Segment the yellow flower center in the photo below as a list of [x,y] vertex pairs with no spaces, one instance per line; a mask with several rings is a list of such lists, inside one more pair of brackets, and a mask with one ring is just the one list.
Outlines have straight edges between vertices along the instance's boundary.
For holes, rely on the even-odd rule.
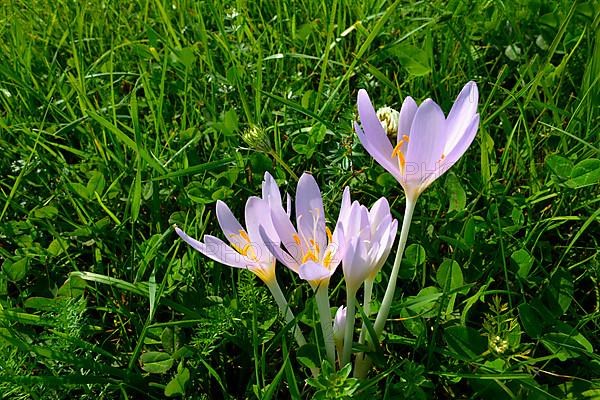
[[[333,244],[333,236],[331,230],[326,225],[325,230],[327,238],[327,244],[324,253],[316,239],[317,235],[316,229],[319,210],[315,208],[313,218],[315,219],[314,224],[313,238],[309,238],[303,237],[306,248],[305,248],[301,259],[301,263],[312,261],[318,263],[320,262],[324,267],[329,268],[335,252],[335,249],[331,250],[331,244]],[[300,246],[301,242],[300,236],[298,234],[294,234],[293,238],[297,246]]]
[[231,235],[232,238],[241,237],[243,244],[241,246],[231,241],[231,246],[240,254],[245,257],[249,257],[252,261],[257,262],[259,261],[255,251],[248,235],[246,231],[242,229],[238,231],[240,233]]
[[397,144],[394,148],[391,155],[392,158],[397,158],[398,160],[398,164],[401,171],[404,171],[405,166],[406,162],[405,157],[401,149],[401,148],[404,144],[409,142],[409,137],[406,135],[402,135],[402,138]]

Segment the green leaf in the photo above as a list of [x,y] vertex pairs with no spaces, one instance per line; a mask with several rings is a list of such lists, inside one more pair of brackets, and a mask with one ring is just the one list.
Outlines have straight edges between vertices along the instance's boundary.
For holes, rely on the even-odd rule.
[[309,132],[309,139],[311,143],[317,144],[321,143],[325,138],[327,131],[327,129],[325,125],[320,123],[318,123],[312,127]]
[[424,247],[419,244],[411,244],[406,248],[404,257],[401,263],[401,267],[399,272],[399,276],[404,279],[411,279],[415,277],[416,271],[416,267],[423,264],[426,258],[426,253]]
[[194,54],[194,49],[191,47],[186,47],[179,50],[175,50],[175,53],[178,61],[180,62],[187,68],[191,67],[194,63],[196,59],[195,55]]
[[421,265],[425,262],[426,256],[425,248],[419,244],[410,244],[406,249],[404,255],[404,262],[411,266],[415,267]]
[[170,397],[181,395],[185,395],[185,387],[190,378],[190,372],[188,368],[182,368],[171,380],[166,386],[164,390],[165,396]]
[[569,271],[563,268],[557,270],[550,279],[550,283],[545,293],[549,305],[556,316],[563,315],[569,307],[573,299],[573,292],[574,288],[573,279]]
[[105,179],[102,173],[98,171],[93,171],[89,180],[86,187],[88,193],[92,194],[96,192],[100,195],[102,195],[105,185]]
[[552,353],[554,354],[562,361],[582,355],[586,352],[593,353],[593,347],[585,338],[575,331],[576,335],[570,335],[559,332],[553,332],[543,335],[540,340],[545,347]]
[[463,240],[467,246],[472,246],[475,244],[476,232],[476,226],[475,219],[474,217],[470,217],[465,223],[464,228]]
[[436,316],[437,312],[438,300],[442,295],[438,288],[432,286],[421,289],[416,296],[410,296],[401,304],[402,308],[408,308],[414,315],[418,315],[424,318],[430,318]]
[[596,184],[600,182],[600,160],[596,159],[587,159],[578,163],[572,170],[570,179],[565,184],[569,187],[576,189]]
[[33,216],[38,219],[51,219],[57,216],[59,212],[57,208],[53,206],[45,206],[40,208],[33,210]]
[[320,364],[320,359],[317,347],[313,344],[306,344],[298,349],[296,353],[297,360],[303,365],[308,368],[319,368]]
[[148,352],[141,355],[140,359],[142,368],[147,372],[151,373],[160,374],[166,373],[173,365],[174,360],[170,356],[169,354],[162,352]]
[[407,330],[414,336],[418,338],[425,335],[426,328],[422,318],[413,311],[407,308],[400,309],[400,315],[402,323]]
[[551,154],[546,157],[545,162],[546,166],[557,176],[562,179],[566,179],[571,176],[571,172],[573,168],[573,163],[568,159],[564,157],[555,154]]
[[48,298],[44,297],[30,297],[24,301],[24,308],[30,308],[38,310],[47,311],[56,309],[56,303],[55,299]]
[[426,52],[414,46],[406,44],[395,46],[390,50],[393,54],[400,62],[410,75],[417,76],[421,76],[429,74],[431,72],[431,68],[429,64],[429,58]]
[[534,261],[533,257],[529,253],[526,249],[520,249],[514,252],[513,252],[511,256],[511,260],[518,269],[517,274],[520,278],[526,279],[529,273]]
[[169,327],[165,327],[167,328],[164,328],[161,334],[161,341],[164,349],[169,353],[173,353],[175,349],[175,337],[173,328]]
[[544,325],[543,320],[535,308],[528,304],[524,303],[518,306],[519,318],[523,327],[525,331],[530,337],[535,339],[539,338],[543,331]]
[[436,274],[436,278],[438,285],[446,291],[452,291],[461,287],[464,283],[462,271],[460,265],[455,260],[445,259],[440,266]]
[[141,200],[142,185],[141,182],[141,161],[140,161],[136,170],[136,175],[134,181],[134,189],[132,194],[131,207],[131,211],[132,221],[136,221],[139,215]]
[[47,249],[50,255],[55,257],[61,255],[69,246],[68,242],[61,238],[55,238],[49,245]]
[[230,109],[224,114],[223,121],[223,129],[226,134],[229,135],[233,134],[238,128],[238,117],[236,112],[234,109]]
[[77,276],[71,275],[59,289],[56,296],[73,297],[78,297],[83,295],[84,291],[87,286],[85,280]]
[[70,184],[71,189],[77,194],[83,198],[87,200],[91,197],[92,193],[90,193],[84,185],[78,182],[76,182]]
[[449,173],[446,180],[446,189],[449,196],[449,205],[448,212],[455,211],[459,212],[464,210],[466,206],[466,194],[459,180],[454,173]]
[[448,349],[454,354],[455,358],[468,361],[472,361],[478,358],[487,348],[487,339],[474,329],[463,326],[452,326],[444,329],[444,339],[448,345]]
[[29,259],[26,257],[22,257],[14,261],[7,258],[2,265],[2,269],[6,276],[8,280],[13,282],[17,282],[21,280],[26,276],[28,269]]

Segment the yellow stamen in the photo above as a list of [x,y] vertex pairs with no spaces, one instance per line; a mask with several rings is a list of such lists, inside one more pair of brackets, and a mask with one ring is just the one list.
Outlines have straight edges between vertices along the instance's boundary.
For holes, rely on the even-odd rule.
[[293,237],[294,240],[297,245],[300,245],[301,244],[300,237],[296,234],[294,234]]
[[232,242],[231,243],[231,247],[238,252],[238,253],[243,254],[244,250],[245,249],[240,248],[239,246]]
[[240,252],[243,256],[247,256],[247,254],[250,248],[251,248],[251,244],[249,243],[245,245]]
[[446,156],[444,156],[446,155],[442,153],[441,158],[441,160],[444,160]]
[[[403,153],[400,149],[400,148],[405,142],[404,140],[400,140],[397,144],[393,150],[392,155],[392,157],[396,157],[398,158],[399,166],[402,170],[404,169],[406,161]],[[407,135],[403,135],[404,138]],[[405,138],[408,139],[408,137]]]
[[330,243],[333,241],[332,236],[331,229],[330,231],[329,227],[327,227],[325,228],[329,244]]
[[402,141],[406,142],[407,144],[409,141],[409,136],[404,134],[403,136],[402,134]]
[[246,231],[242,230],[239,230],[239,234],[246,242],[250,242],[250,239]]
[[397,143],[397,144],[394,148],[392,152],[391,157],[396,157],[398,153],[401,153],[400,147],[402,146],[404,142],[402,140]]
[[329,268],[329,264],[331,263],[333,257],[331,251],[328,250],[323,260],[323,266],[326,266],[324,267]]
[[304,263],[308,261],[309,260],[316,262],[318,261],[317,258],[313,252],[314,251],[309,251],[304,255],[302,259],[302,263]]

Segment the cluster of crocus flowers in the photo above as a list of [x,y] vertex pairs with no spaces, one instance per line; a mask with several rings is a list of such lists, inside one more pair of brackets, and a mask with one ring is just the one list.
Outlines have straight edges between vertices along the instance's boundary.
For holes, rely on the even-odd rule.
[[[193,239],[176,226],[176,231],[181,238],[194,248],[217,262],[233,267],[247,269],[259,277],[269,288],[288,324],[293,324],[296,341],[301,347],[306,342],[277,282],[276,273],[276,260],[308,282],[315,292],[327,358],[334,367],[336,349],[341,366],[351,361],[355,319],[356,295],[364,283],[363,306],[364,316],[369,317],[373,283],[389,255],[398,230],[398,223],[392,216],[388,202],[384,197],[376,201],[370,209],[356,201],[352,202],[349,188],[345,188],[337,220],[328,227],[321,193],[314,176],[304,173],[297,183],[295,202],[295,226],[291,219],[291,199],[288,195],[285,209],[280,190],[272,176],[266,172],[260,197],[249,197],[245,209],[245,229],[238,221],[226,204],[218,200],[216,208],[218,222],[229,244],[214,236],[204,235],[204,242]],[[479,123],[477,111],[478,92],[474,82],[469,82],[460,93],[446,119],[437,103],[427,98],[419,107],[410,96],[405,99],[400,112],[388,108],[376,112],[366,92],[361,89],[358,94],[358,109],[361,123],[355,123],[355,129],[362,144],[375,160],[396,178],[406,192],[406,206],[396,255],[386,291],[374,324],[375,337],[368,342],[372,348],[381,335],[393,298],[401,259],[405,246],[415,204],[421,193],[460,158],[474,139]],[[339,307],[334,319],[331,318],[328,289],[330,280],[341,263],[346,287],[346,306]],[[368,369],[368,362],[362,353],[356,356],[355,375],[362,376]],[[364,319],[359,343],[365,342],[366,322]],[[394,144],[387,136],[393,136]]]

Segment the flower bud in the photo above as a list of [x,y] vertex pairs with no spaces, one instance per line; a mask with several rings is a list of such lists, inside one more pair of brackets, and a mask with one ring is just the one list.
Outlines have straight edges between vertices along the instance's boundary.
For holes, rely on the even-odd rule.
[[337,310],[335,316],[333,324],[333,336],[335,344],[339,354],[341,354],[343,347],[344,338],[346,326],[346,306],[340,306]]
[[271,143],[268,137],[263,129],[255,125],[251,125],[242,135],[242,139],[253,149],[264,152],[269,152],[272,150]]

